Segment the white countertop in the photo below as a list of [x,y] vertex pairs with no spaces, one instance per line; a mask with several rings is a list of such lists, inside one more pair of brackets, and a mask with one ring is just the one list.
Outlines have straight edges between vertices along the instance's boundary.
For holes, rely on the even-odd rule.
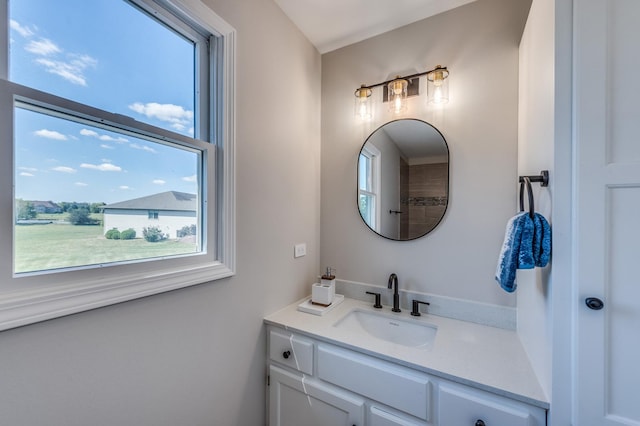
[[[322,316],[297,311],[297,306],[302,300],[264,318],[266,324],[277,326],[318,339],[410,367],[440,377],[525,402],[545,409],[549,409],[549,402],[541,388],[516,332],[428,314],[413,318],[407,309],[395,314],[387,305],[382,310],[373,308],[370,303],[347,298],[343,302]],[[418,349],[374,339],[367,335],[355,335],[333,326],[355,308],[398,316],[405,320],[424,321],[437,326],[438,330],[433,348],[426,350]]]

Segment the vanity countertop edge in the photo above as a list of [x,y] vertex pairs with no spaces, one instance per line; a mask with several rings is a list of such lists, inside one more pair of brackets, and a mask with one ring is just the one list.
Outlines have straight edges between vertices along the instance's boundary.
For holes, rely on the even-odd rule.
[[[373,308],[370,303],[348,298],[323,316],[298,311],[297,307],[306,297],[265,317],[264,324],[275,326],[325,342],[424,372],[431,375],[503,396],[548,410],[550,405],[540,385],[516,331],[503,329],[424,313],[418,319],[410,316],[408,309],[396,315],[386,305],[382,310]],[[355,309],[395,315],[402,319],[422,321],[435,325],[438,329],[433,348],[426,350],[417,349],[344,332],[333,325]]]

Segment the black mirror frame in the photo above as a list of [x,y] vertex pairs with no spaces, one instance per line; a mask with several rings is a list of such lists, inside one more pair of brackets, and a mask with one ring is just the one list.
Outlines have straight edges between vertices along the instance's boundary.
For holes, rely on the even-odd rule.
[[[408,241],[412,241],[424,237],[437,228],[444,218],[447,212],[449,204],[450,182],[450,152],[447,141],[441,131],[430,123],[421,119],[411,118],[401,118],[399,119],[392,120],[381,125],[369,134],[358,152],[358,158],[356,162],[356,209],[358,215],[366,227],[377,235],[391,241],[403,242]],[[360,154],[369,140],[374,134],[385,126],[398,121],[409,121],[409,120],[423,123],[431,127],[441,137],[445,147],[447,156],[447,194],[445,207],[441,216],[435,224],[427,231],[421,235],[410,238],[403,239],[397,238],[391,238],[380,233],[371,228],[360,212],[359,199],[359,161]]]

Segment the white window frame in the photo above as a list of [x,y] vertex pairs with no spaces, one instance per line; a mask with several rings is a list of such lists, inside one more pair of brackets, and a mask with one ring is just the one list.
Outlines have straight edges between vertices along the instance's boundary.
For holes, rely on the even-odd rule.
[[[210,142],[195,141],[196,148],[202,151],[204,188],[202,194],[206,208],[207,235],[203,235],[203,252],[195,255],[140,262],[131,262],[100,268],[83,268],[47,274],[35,274],[17,277],[13,276],[13,244],[14,164],[13,121],[15,100],[25,100],[36,107],[54,108],[62,112],[67,112],[81,119],[83,115],[104,118],[104,124],[141,135],[150,134],[161,135],[167,141],[188,146],[195,146],[192,139],[142,123],[133,123],[128,117],[99,110],[13,83],[8,80],[8,9],[6,0],[0,0],[0,90],[0,314],[0,330],[7,329],[215,280],[235,275],[235,72],[236,32],[232,27],[199,0],[157,0],[159,4],[187,16],[203,29],[212,34],[210,53],[220,65],[211,71],[210,89],[217,97],[210,121],[195,131],[207,132]],[[153,4],[151,0],[136,0],[144,8]]]
[[[358,175],[358,204],[359,202],[359,195],[364,195],[371,196],[373,200],[374,228],[376,232],[380,230],[380,194],[379,194],[381,182],[380,183],[381,153],[376,147],[371,144],[367,144],[367,146],[363,147],[361,154],[368,158],[369,158],[371,166],[370,169],[371,176],[369,178],[371,181],[371,191],[361,190],[359,181],[360,177]],[[368,222],[367,225],[372,226]]]

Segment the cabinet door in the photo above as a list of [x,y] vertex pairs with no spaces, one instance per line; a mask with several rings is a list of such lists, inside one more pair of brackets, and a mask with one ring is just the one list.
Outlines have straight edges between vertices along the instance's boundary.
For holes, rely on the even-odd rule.
[[274,366],[270,366],[270,388],[269,392],[270,402],[269,413],[270,417],[269,426],[364,426],[364,401],[355,395],[327,385],[299,374],[290,372]]
[[546,426],[546,414],[544,410],[522,403],[467,387],[446,384],[440,387],[439,400],[439,425],[446,426],[474,426],[478,425],[489,426]]

